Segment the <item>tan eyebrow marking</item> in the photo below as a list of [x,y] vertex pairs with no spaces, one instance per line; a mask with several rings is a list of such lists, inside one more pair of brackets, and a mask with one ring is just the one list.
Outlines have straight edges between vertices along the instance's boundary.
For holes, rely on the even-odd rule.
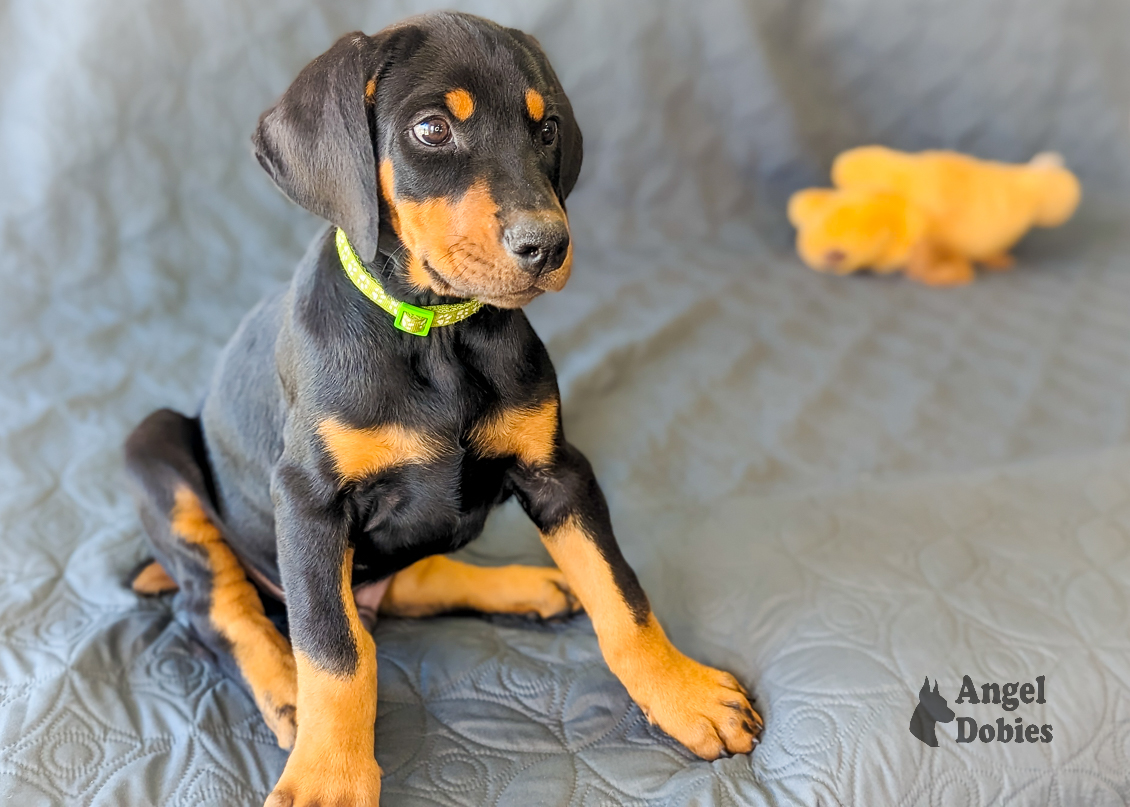
[[473,99],[468,91],[464,89],[456,89],[450,91],[445,94],[445,102],[448,108],[454,116],[460,120],[465,120],[473,114],[474,108],[474,103]]
[[543,96],[536,90],[531,88],[526,91],[525,100],[528,113],[533,120],[540,121],[544,115],[545,111],[545,102]]
[[376,79],[371,77],[365,85],[364,96],[366,101],[371,102],[375,96],[376,88]]

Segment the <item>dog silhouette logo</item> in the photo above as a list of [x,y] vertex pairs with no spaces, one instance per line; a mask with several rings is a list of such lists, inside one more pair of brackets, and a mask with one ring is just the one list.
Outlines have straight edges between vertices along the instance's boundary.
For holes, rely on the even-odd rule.
[[938,742],[935,731],[936,722],[949,723],[955,719],[955,713],[948,708],[948,704],[945,698],[939,694],[938,687],[936,679],[932,692],[928,676],[919,693],[919,702],[914,711],[909,724],[910,733],[920,741],[932,747],[938,747]]

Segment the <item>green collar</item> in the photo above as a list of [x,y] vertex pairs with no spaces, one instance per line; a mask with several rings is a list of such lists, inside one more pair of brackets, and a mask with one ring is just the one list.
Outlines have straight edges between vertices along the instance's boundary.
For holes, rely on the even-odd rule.
[[367,298],[394,317],[394,326],[401,331],[421,337],[426,336],[433,326],[451,325],[469,317],[478,311],[483,304],[476,300],[468,300],[461,303],[426,306],[416,306],[397,300],[387,293],[379,282],[365,269],[348,240],[344,231],[338,227],[336,234],[336,244],[339,257],[346,274],[353,283]]

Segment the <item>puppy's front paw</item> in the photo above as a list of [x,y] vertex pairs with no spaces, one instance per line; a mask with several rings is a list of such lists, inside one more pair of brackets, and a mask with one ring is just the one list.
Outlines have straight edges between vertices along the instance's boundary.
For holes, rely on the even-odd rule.
[[641,691],[636,700],[649,720],[703,759],[713,760],[725,755],[750,753],[756,746],[764,724],[761,718],[752,708],[745,691],[732,675],[698,663],[675,651],[675,655],[665,663],[653,667],[647,681],[641,681]]
[[279,781],[265,803],[264,807],[355,807],[378,807],[380,794],[380,770],[375,759],[350,761],[326,759],[305,761],[292,755]]

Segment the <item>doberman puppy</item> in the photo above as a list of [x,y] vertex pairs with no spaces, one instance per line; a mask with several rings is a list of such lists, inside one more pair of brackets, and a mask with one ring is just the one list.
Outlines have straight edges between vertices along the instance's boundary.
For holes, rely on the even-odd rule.
[[[349,34],[308,65],[259,124],[253,139],[257,159],[288,198],[332,223],[314,242],[286,291],[264,300],[248,314],[223,352],[197,418],[160,409],[138,426],[126,443],[127,464],[156,559],[132,581],[135,591],[154,594],[177,589],[195,631],[231,674],[246,685],[281,746],[293,750],[267,805],[376,805],[381,774],[373,753],[377,687],[375,647],[365,615],[426,616],[456,609],[558,616],[583,608],[590,616],[606,662],[651,721],[704,759],[752,751],[762,724],[734,677],[691,660],[671,645],[614,539],[607,506],[587,460],[563,435],[556,378],[549,356],[520,309],[542,291],[562,289],[571,271],[572,249],[564,202],[579,175],[583,142],[569,102],[536,40],[521,32],[464,14],[438,13],[410,19],[373,35]],[[444,557],[479,535],[490,509],[514,494],[538,529],[558,569],[526,567],[478,568]],[[267,617],[284,602],[290,642]]]

